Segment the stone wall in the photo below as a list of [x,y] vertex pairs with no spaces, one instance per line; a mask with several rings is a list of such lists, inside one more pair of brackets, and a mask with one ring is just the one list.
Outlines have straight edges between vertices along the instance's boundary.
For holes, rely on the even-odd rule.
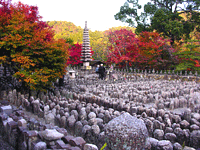
[[[19,94],[21,93],[16,93],[16,89],[12,91],[9,91],[9,93],[3,92],[3,98],[0,102],[0,133],[3,137],[13,148],[23,150],[33,150],[54,149],[85,150],[91,149],[98,150],[97,146],[87,143],[82,137],[69,134],[67,130],[65,125],[56,122],[56,112],[54,110],[48,113],[49,108],[47,104],[45,108],[40,105],[45,103],[37,99],[35,100],[32,96],[29,100],[25,98],[26,96]],[[52,107],[52,105],[49,106]],[[60,126],[55,126],[58,125]]]

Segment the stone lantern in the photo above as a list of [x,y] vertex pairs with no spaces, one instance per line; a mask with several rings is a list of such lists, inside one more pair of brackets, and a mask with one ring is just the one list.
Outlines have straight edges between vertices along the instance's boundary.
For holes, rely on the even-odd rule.
[[92,61],[91,56],[92,58],[91,53],[90,45],[89,34],[89,29],[87,27],[87,21],[85,21],[85,26],[83,34],[83,41],[81,55],[81,61],[83,61],[83,65],[82,69],[85,70],[90,70],[91,68],[90,63],[88,62]]
[[75,79],[76,74],[75,76],[76,72],[73,70],[69,70],[69,75],[71,79]]

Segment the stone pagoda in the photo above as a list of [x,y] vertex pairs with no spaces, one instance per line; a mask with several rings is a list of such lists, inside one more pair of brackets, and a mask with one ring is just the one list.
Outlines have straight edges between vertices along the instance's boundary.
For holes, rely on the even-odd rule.
[[90,45],[89,34],[89,29],[87,27],[87,21],[85,21],[85,26],[83,34],[83,41],[81,55],[81,61],[83,61],[83,65],[82,69],[85,70],[89,70],[91,69],[90,62],[91,60],[92,62],[91,56],[92,58],[91,53]]

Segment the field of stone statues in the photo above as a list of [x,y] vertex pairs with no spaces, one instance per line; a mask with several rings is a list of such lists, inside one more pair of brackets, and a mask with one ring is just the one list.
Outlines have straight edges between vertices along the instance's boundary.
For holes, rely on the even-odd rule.
[[[38,98],[31,96],[30,100],[27,95],[23,95],[15,90],[11,91],[7,94],[6,92],[2,92],[3,102],[1,108],[0,122],[1,132],[7,136],[9,143],[15,147],[31,149],[85,149],[93,150],[100,149],[106,143],[107,145],[105,149],[118,150],[126,149],[129,150],[136,149],[159,150],[181,150],[182,148],[190,150],[200,148],[200,83],[193,81],[185,81],[178,79],[169,80],[163,79],[157,80],[153,78],[149,78],[142,76],[136,76],[132,75],[130,78],[119,75],[118,80],[99,80],[97,75],[89,75],[84,78],[71,79],[67,77],[65,87],[56,91],[56,95],[49,93],[47,94],[41,93]],[[24,133],[27,138],[23,139],[23,135],[19,142],[13,135],[20,132]],[[26,115],[26,110],[38,116]],[[12,105],[5,106],[5,100],[8,100]]]

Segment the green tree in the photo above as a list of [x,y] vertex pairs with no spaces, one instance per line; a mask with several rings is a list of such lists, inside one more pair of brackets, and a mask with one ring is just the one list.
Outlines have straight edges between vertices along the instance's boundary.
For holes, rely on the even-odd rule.
[[181,70],[187,70],[196,71],[200,71],[200,33],[198,32],[194,32],[196,33],[192,35],[191,39],[189,39],[185,42],[181,48],[176,54],[178,57],[179,55],[180,63],[176,66],[176,70],[180,71]]
[[70,38],[74,43],[72,44],[81,43],[82,43],[83,37],[82,39],[83,35],[83,29],[79,26],[74,25],[72,22],[62,21],[47,21],[47,24],[52,27],[52,28],[55,32],[54,38],[57,39],[66,39],[66,40]]
[[[138,0],[127,0],[123,6],[121,6],[120,11],[115,15],[115,19],[117,20],[121,20],[123,22],[129,23],[129,25],[133,26],[137,26],[136,33],[140,33],[142,31],[151,31],[155,30],[165,37],[170,37],[172,46],[176,40],[178,41],[180,40],[182,36],[189,38],[189,34],[194,30],[196,26],[200,24],[200,15],[199,11],[200,5],[200,1],[198,0],[178,0],[180,1],[174,0],[152,0],[146,4],[144,6],[144,12],[138,13],[138,10],[142,8],[142,7],[138,2]],[[185,14],[186,19],[182,17],[181,14]],[[199,27],[196,29],[199,30]]]
[[106,61],[107,59],[107,47],[108,43],[107,36],[106,38],[104,32],[100,31],[93,31],[95,32],[89,31],[90,40],[90,44],[94,53],[92,57],[95,60]]

